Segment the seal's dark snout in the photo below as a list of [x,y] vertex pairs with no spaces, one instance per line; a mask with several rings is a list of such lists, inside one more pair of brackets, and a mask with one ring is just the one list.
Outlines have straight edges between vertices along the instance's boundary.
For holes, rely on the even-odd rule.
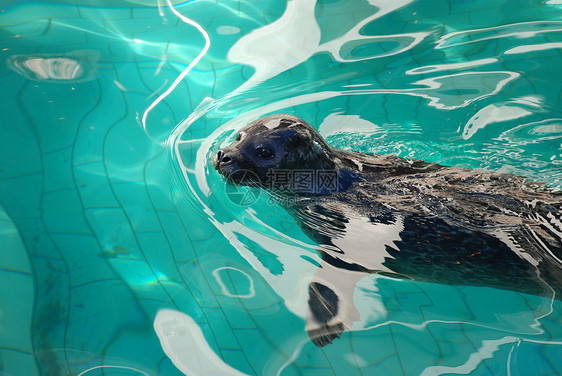
[[235,164],[234,156],[233,155],[233,151],[227,148],[228,149],[222,149],[218,151],[213,161],[214,168],[220,171],[225,171],[222,169],[227,168],[233,168]]
[[217,154],[217,164],[220,165],[224,165],[228,164],[232,162],[232,159],[228,153],[222,150],[219,150]]

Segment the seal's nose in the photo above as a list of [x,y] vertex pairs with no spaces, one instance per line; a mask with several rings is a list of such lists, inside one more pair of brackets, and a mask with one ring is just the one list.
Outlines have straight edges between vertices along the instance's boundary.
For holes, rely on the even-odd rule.
[[231,162],[232,160],[232,159],[225,151],[221,150],[220,149],[217,153],[217,165],[225,165]]

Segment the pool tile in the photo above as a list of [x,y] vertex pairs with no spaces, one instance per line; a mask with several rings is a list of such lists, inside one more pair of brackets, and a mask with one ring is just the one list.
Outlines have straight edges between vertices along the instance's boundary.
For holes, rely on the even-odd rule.
[[130,19],[132,15],[132,7],[123,6],[108,7],[93,6],[77,5],[77,9],[79,13],[81,18],[87,22],[87,20],[97,19],[106,20],[115,20]]
[[26,251],[19,234],[13,223],[7,216],[4,210],[0,205],[0,244],[2,244],[2,259],[0,265],[0,279],[11,283],[0,284],[0,300],[2,304],[2,318],[0,342],[0,354],[3,360],[3,372],[18,374],[24,370],[30,375],[38,375],[33,355],[33,346],[31,337],[34,295],[34,281]]
[[11,24],[3,25],[2,28],[12,35],[7,41],[7,45],[18,45],[17,41],[18,42],[24,38],[34,38],[39,37],[45,34],[48,30],[51,23],[51,20],[47,18],[40,18],[40,19],[21,21],[23,22],[16,22]]
[[31,376],[36,376],[40,375],[36,365],[36,361],[32,352],[23,352],[19,349],[7,348],[0,348],[0,354],[3,360],[3,371],[7,375],[12,375],[23,374]]

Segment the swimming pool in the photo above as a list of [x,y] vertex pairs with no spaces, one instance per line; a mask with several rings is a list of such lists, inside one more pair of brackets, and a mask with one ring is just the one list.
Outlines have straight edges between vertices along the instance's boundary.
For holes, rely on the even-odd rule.
[[533,1],[460,0],[452,1],[367,0],[217,1],[116,1],[108,5],[86,1],[5,2],[0,10],[2,115],[0,146],[0,360],[2,375],[296,375],[443,375],[562,375],[562,308],[561,301],[497,289],[415,282],[374,275],[359,282],[353,296],[362,320],[331,345],[319,349],[310,342],[305,330],[306,288],[319,262],[314,245],[281,207],[269,204],[267,196],[229,190],[210,164],[211,157],[248,121],[277,111],[299,115],[317,128],[332,146],[365,152],[386,153],[445,164],[513,173],[562,188],[562,4],[559,0]]

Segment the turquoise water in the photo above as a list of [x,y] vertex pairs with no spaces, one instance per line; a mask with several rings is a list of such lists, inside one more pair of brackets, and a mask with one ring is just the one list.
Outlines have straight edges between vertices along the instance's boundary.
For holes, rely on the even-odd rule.
[[455,375],[562,375],[562,306],[560,301],[491,288],[442,285],[371,276],[362,279],[355,288],[354,302],[361,319],[334,344],[319,349],[309,341],[305,328],[307,287],[320,261],[313,242],[303,234],[290,215],[261,195],[240,206],[211,166],[210,159],[246,122],[274,112],[295,114],[317,127],[333,146],[364,152],[387,153],[445,164],[513,173],[562,188],[562,1],[528,1],[460,0],[456,1],[310,0],[244,2],[194,0],[171,5],[164,0],[113,1],[110,5],[85,1],[5,1],[0,4],[0,69],[2,97],[0,163],[0,375]]

